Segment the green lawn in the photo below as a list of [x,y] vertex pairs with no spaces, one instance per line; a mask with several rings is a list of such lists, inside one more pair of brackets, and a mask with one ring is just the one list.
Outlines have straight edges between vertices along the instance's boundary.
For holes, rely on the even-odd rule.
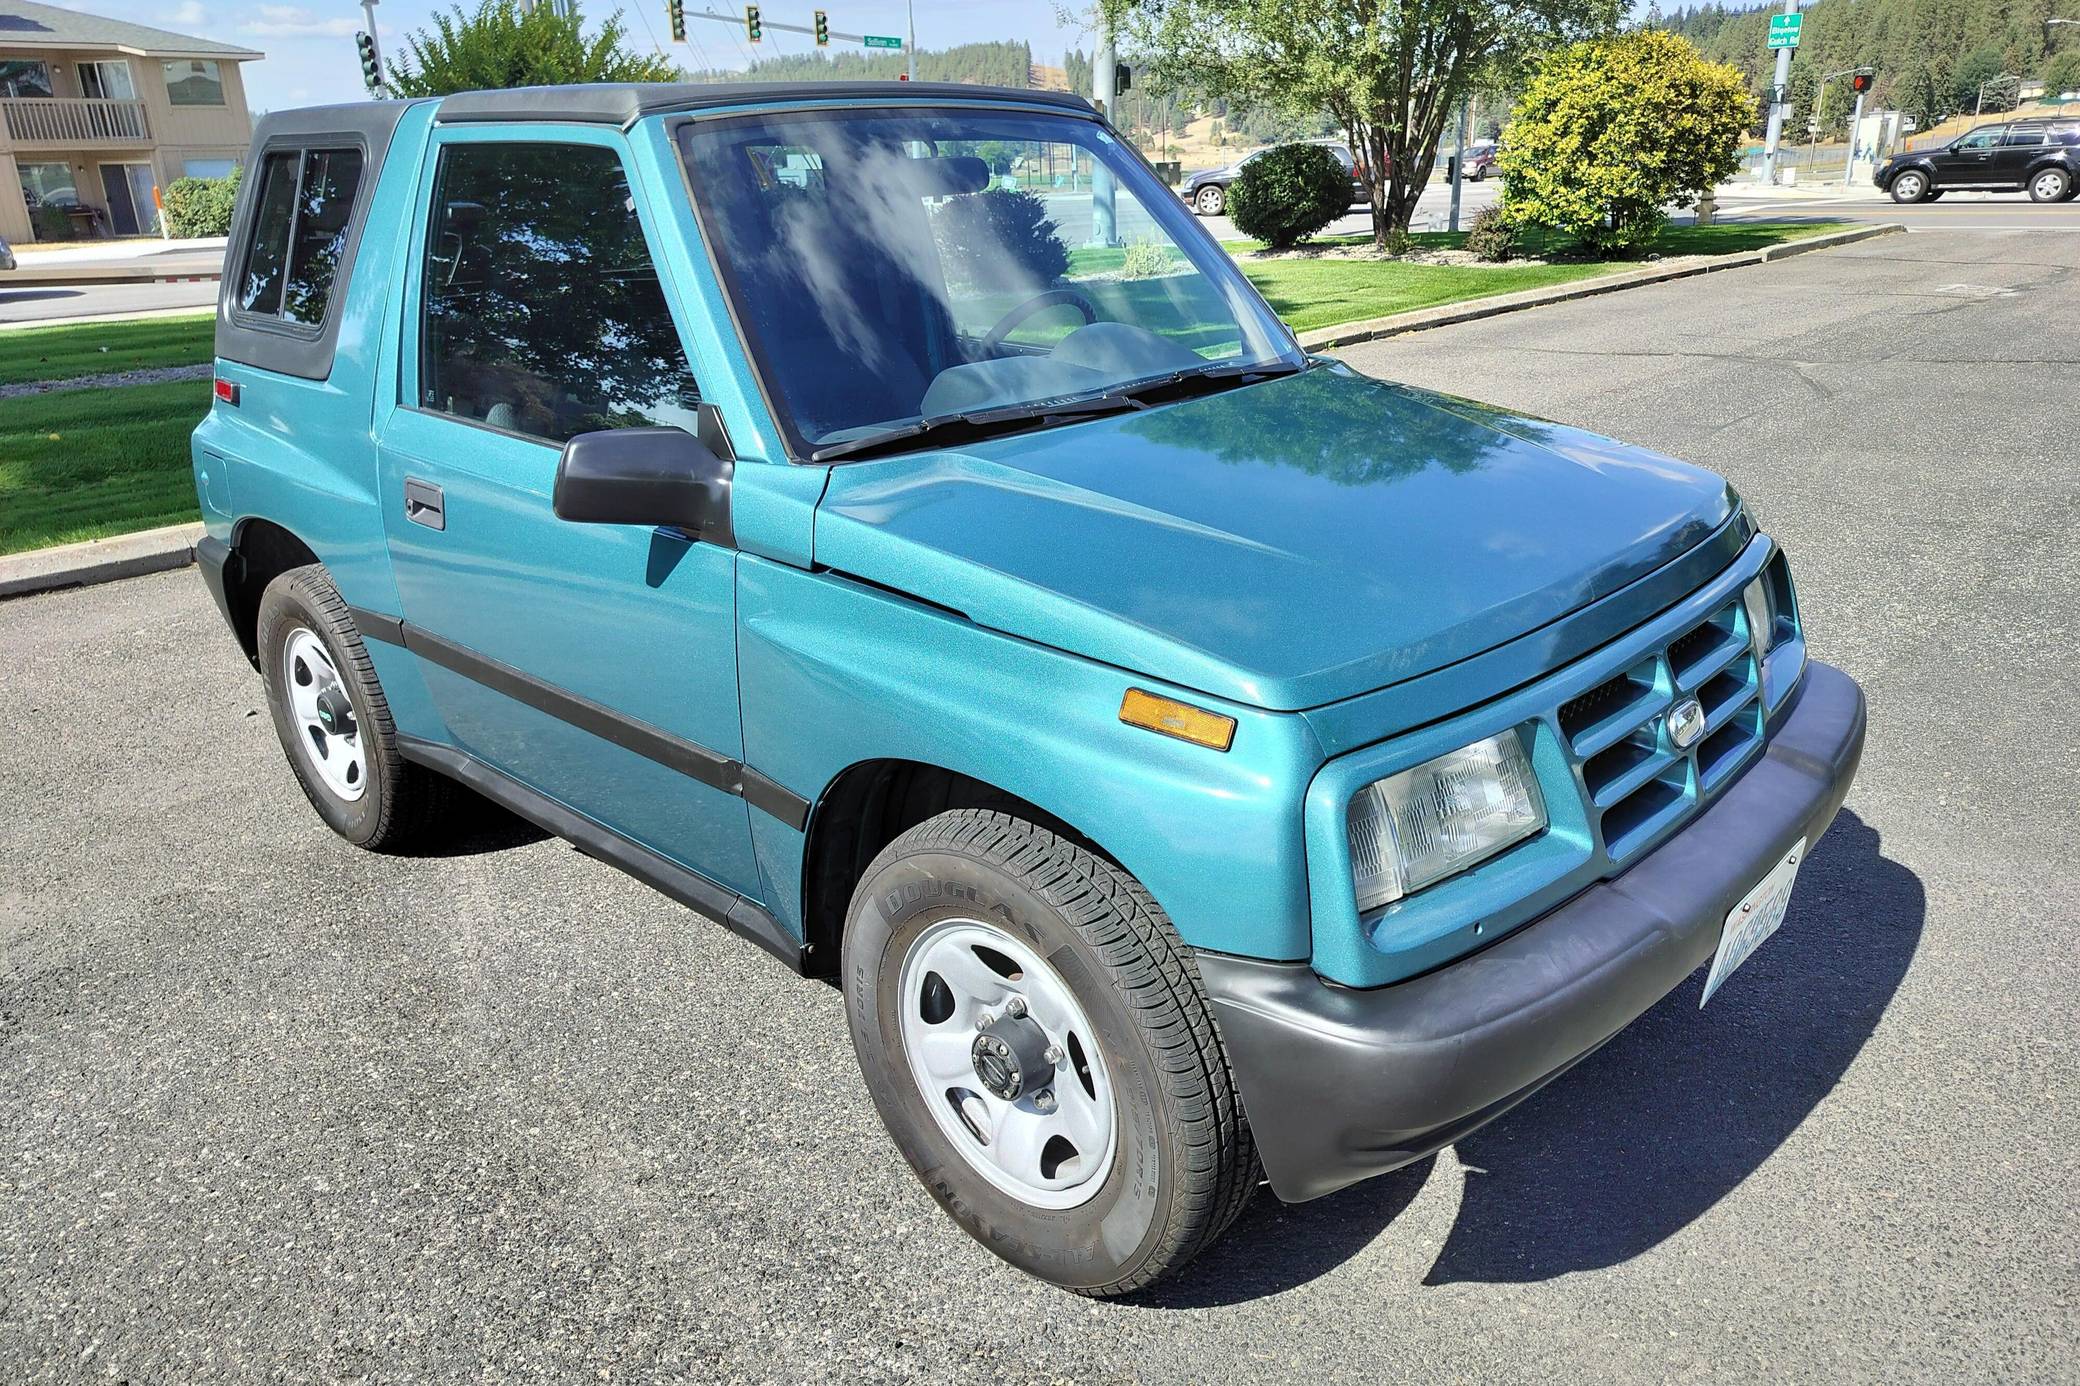
[[206,314],[192,317],[160,318],[125,322],[60,325],[0,332],[0,385],[71,378],[126,370],[207,363],[212,359],[214,318]]
[[207,411],[211,398],[209,381],[178,381],[113,389],[67,391],[0,401],[0,554],[130,532],[199,518],[189,455],[189,434]]
[[1610,272],[1615,266],[1595,262],[1531,266],[1443,266],[1333,259],[1284,259],[1242,263],[1244,271],[1274,309],[1297,332],[1460,301],[1564,283]]

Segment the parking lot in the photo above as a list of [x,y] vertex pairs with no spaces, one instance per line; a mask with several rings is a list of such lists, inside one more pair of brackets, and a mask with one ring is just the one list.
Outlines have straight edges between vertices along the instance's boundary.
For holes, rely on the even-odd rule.
[[488,816],[450,855],[401,859],[356,854],[309,812],[282,761],[260,692],[192,571],[0,605],[0,1380],[738,1381],[2073,1380],[2080,1241],[2080,868],[2073,848],[2080,529],[2070,382],[2080,354],[2080,237],[1996,231],[1920,233],[1404,337],[1344,353],[1360,369],[1607,431],[1723,471],[1790,552],[1815,653],[1865,682],[1871,739],[1849,806],[1808,862],[1785,928],[1701,1011],[1697,977],[1523,1108],[1432,1160],[1315,1203],[1287,1209],[1265,1194],[1184,1277],[1138,1303],[1087,1303],[1000,1265],[943,1217],[884,1137],[854,1067],[838,995],[562,843]]

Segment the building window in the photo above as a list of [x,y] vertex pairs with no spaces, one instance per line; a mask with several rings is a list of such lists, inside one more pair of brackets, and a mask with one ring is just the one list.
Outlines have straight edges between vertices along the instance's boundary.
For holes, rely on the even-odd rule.
[[207,179],[218,179],[230,176],[236,166],[235,160],[228,158],[214,159],[184,159],[183,164],[183,175],[190,178]]
[[175,106],[224,106],[225,98],[218,63],[212,60],[178,60],[163,63],[169,102]]
[[74,171],[65,162],[18,162],[19,179],[34,238],[41,242],[73,239],[87,234],[94,216],[78,193]]
[[52,97],[54,93],[47,64],[41,61],[21,59],[0,59],[0,97]]
[[78,73],[82,95],[91,98],[113,100],[136,100],[136,94],[128,61],[116,60],[98,60],[78,63]]

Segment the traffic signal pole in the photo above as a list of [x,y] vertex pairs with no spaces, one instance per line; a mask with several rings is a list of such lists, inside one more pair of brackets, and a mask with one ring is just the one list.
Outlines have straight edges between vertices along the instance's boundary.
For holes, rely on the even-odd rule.
[[[1113,175],[1101,160],[1094,159],[1092,179],[1092,229],[1089,245],[1096,247],[1111,247],[1119,244],[1116,217],[1116,190]],[[1117,95],[1118,67],[1113,33],[1109,21],[1101,15],[1099,41],[1093,63],[1093,100],[1101,116],[1108,122],[1112,122]]]
[[1846,158],[1843,185],[1846,190],[1852,177],[1859,136],[1861,118],[1865,102],[1865,84],[1859,81],[1856,92],[1856,99],[1848,134],[1848,152]]
[[371,94],[379,97],[385,94],[382,76],[382,66],[375,9],[380,0],[361,0],[366,26],[368,61],[374,68],[375,76],[369,87]]
[[[1767,123],[1765,149],[1761,172],[1764,185],[1775,184],[1779,148],[1787,105],[1789,76],[1793,50],[1790,46],[1776,49],[1776,57],[1770,109]],[[1782,14],[1793,15],[1798,14],[1798,0],[1784,0]]]
[[[723,14],[710,11],[686,10],[685,18],[721,21],[744,29],[747,24],[747,16],[742,14]],[[815,28],[766,19],[760,14],[758,21],[761,28],[807,35],[814,37],[819,33]],[[869,36],[863,34],[842,32],[834,29],[825,29],[828,39],[865,45]],[[746,7],[754,11],[759,7]]]

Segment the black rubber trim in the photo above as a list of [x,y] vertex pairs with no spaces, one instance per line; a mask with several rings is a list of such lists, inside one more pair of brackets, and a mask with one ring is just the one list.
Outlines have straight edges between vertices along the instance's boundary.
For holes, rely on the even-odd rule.
[[646,116],[666,112],[688,112],[758,104],[803,105],[834,100],[860,102],[890,108],[957,103],[993,102],[1057,108],[1087,116],[1095,114],[1087,99],[1064,92],[937,82],[835,81],[831,82],[631,83],[526,87],[462,92],[443,97],[435,119],[441,124],[538,121],[605,124],[625,129]]
[[434,769],[604,862],[713,919],[762,947],[798,974],[805,974],[811,947],[795,939],[763,907],[621,835],[460,750],[418,738],[398,736],[398,750],[406,759]]
[[807,824],[810,802],[738,761],[538,679],[513,667],[390,616],[358,608],[349,608],[358,630],[366,638],[401,647],[433,663],[635,753],[740,798],[800,832]]
[[229,626],[236,632],[236,624],[231,610],[226,570],[235,553],[227,542],[206,535],[196,543],[195,553],[198,570],[217,608]]
[[748,766],[741,766],[741,794],[749,804],[765,812],[798,831],[805,830],[811,806],[808,801]]
[[1866,730],[1864,695],[1848,675],[1814,662],[1776,722],[1765,754],[1682,829],[1619,876],[1601,883],[1480,952],[1411,980],[1365,991],[1326,984],[1304,963],[1270,962],[1202,952],[1198,960],[1273,1190],[1289,1203],[1312,1199],[1420,1158],[1500,1115],[1596,1048],[1674,989],[1714,953],[1725,914],[1802,836],[1812,848],[1838,812],[1859,764]]

